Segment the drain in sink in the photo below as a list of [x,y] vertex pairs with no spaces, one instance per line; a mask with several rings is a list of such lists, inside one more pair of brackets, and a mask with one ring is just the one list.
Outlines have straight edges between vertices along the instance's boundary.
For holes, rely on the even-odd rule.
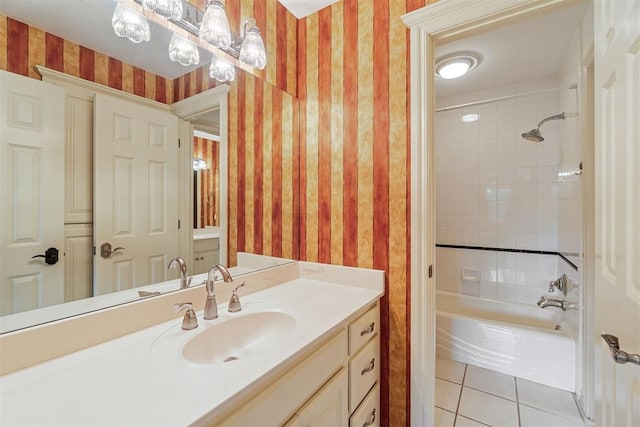
[[235,361],[233,360],[238,360],[239,358],[234,356],[231,356],[227,357],[224,361],[224,362]]

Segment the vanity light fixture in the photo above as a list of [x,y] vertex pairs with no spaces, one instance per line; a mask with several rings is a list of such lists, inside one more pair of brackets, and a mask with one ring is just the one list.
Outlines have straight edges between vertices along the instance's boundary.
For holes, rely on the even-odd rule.
[[[119,36],[138,42],[150,39],[149,27],[147,17],[156,23],[170,30],[175,34],[180,33],[181,39],[195,46],[186,50],[180,50],[186,43],[175,41],[177,36],[172,36],[170,50],[171,59],[185,65],[197,64],[197,46],[210,51],[218,58],[223,57],[225,64],[213,59],[209,74],[223,82],[235,79],[235,70],[230,71],[229,66],[264,69],[266,65],[266,54],[264,42],[253,18],[245,19],[243,25],[243,34],[239,35],[231,31],[223,4],[217,0],[208,0],[207,8],[204,13],[186,0],[116,0],[117,4],[112,23],[114,29]],[[156,18],[146,11],[151,11],[163,18]],[[190,35],[184,34],[183,30],[199,39],[192,39]]]
[[228,49],[231,45],[231,33],[227,17],[223,5],[219,1],[213,0],[209,0],[207,7],[200,25],[199,34],[200,39],[208,43],[217,48],[224,49]]
[[169,56],[172,61],[177,62],[184,66],[196,65],[200,62],[198,47],[190,41],[174,33],[171,39],[169,47]]
[[216,79],[217,81],[222,82],[233,81],[235,78],[235,67],[229,62],[221,58],[219,58],[214,55],[212,58],[209,69],[209,76]]
[[182,0],[142,0],[142,4],[145,9],[152,11],[166,18],[175,20],[181,18],[183,13],[183,9]]
[[207,165],[205,161],[201,158],[192,157],[193,167],[193,171],[198,171],[207,169]]
[[259,69],[264,69],[266,65],[266,56],[265,47],[259,29],[257,28],[255,19],[251,18],[246,20],[244,25],[245,33],[239,53],[239,58],[241,62]]
[[453,79],[461,77],[475,68],[478,64],[478,59],[476,55],[469,53],[458,53],[445,56],[436,60],[435,70],[436,75],[444,79]]
[[148,22],[146,17],[142,16],[120,3],[117,3],[112,19],[112,27],[116,35],[120,37],[124,37],[135,43],[138,43],[150,40],[150,31]]

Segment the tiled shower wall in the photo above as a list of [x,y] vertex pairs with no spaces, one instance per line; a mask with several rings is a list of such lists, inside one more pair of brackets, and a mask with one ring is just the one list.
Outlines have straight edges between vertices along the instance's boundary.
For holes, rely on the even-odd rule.
[[[569,88],[565,91],[540,94],[533,97],[523,97],[467,108],[438,112],[436,118],[437,222],[437,244],[558,252],[558,173],[561,160],[561,140],[564,123],[560,121],[547,122],[542,129],[545,140],[540,143],[531,143],[521,138],[520,134],[534,128],[541,119],[560,113],[559,101],[564,92],[576,92]],[[439,247],[437,251],[437,285],[440,289],[505,301],[533,303],[547,290],[549,281],[555,278],[560,260],[554,255],[448,248]],[[439,107],[557,87],[559,83],[555,76],[461,96],[438,99]],[[480,271],[479,281],[462,279],[462,268]],[[461,116],[472,113],[480,115],[477,121],[464,123]]]

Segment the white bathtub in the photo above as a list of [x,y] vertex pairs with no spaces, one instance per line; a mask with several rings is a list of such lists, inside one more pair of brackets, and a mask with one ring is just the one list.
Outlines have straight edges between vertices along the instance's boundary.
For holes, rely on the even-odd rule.
[[[554,308],[541,309],[534,305],[529,305],[496,301],[444,291],[438,291],[436,301],[436,344],[438,357],[446,358],[478,366],[571,392],[575,392],[575,358],[576,332],[562,321],[562,311]],[[563,330],[554,330],[558,324]]]

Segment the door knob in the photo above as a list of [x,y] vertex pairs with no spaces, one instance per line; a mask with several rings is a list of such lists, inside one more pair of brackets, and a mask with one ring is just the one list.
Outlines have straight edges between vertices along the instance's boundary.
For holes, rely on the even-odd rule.
[[100,246],[100,253],[101,257],[106,259],[111,257],[111,256],[117,252],[126,249],[123,247],[117,247],[113,249],[112,248],[110,243],[106,242]]
[[45,263],[49,265],[53,265],[57,263],[59,259],[59,252],[57,248],[51,247],[46,250],[44,255],[41,254],[39,255],[32,256],[32,259],[41,257],[45,259]]
[[640,365],[640,354],[630,354],[624,351],[620,350],[619,345],[619,341],[617,337],[612,335],[606,334],[600,335],[605,341],[609,347],[610,353],[612,357],[616,363],[624,364],[630,362],[637,365]]

